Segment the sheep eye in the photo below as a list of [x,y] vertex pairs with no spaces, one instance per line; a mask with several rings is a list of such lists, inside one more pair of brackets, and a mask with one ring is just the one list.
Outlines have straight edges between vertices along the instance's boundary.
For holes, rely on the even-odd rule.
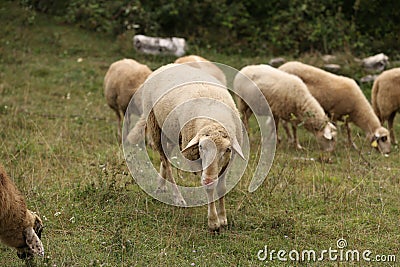
[[382,142],[386,142],[387,140],[387,138],[388,137],[384,136],[381,138]]

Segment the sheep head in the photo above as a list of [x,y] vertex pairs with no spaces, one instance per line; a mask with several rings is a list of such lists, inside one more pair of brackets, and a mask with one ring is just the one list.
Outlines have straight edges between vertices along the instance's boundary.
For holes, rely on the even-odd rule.
[[382,127],[380,127],[369,137],[371,144],[371,146],[377,149],[383,154],[389,154],[391,151],[391,144],[389,132],[386,128]]
[[202,185],[208,185],[214,182],[218,178],[219,174],[223,172],[231,159],[232,151],[236,153],[244,159],[244,155],[236,137],[230,137],[225,128],[219,125],[212,124],[203,128],[193,137],[182,151],[182,153],[191,148],[197,147],[202,164]]
[[323,129],[316,132],[316,138],[318,143],[322,150],[327,151],[325,152],[330,152],[334,150],[336,143],[337,128],[330,122],[329,122],[322,128]]
[[27,222],[28,226],[23,230],[24,245],[17,248],[17,254],[20,259],[29,259],[35,255],[44,256],[44,249],[43,245],[41,241],[41,234],[43,229],[43,225],[42,221],[39,216],[27,209]]

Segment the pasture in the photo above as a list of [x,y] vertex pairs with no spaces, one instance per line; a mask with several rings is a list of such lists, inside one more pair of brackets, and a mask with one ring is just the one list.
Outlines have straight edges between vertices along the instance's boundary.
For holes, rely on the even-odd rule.
[[[15,251],[0,244],[0,266],[266,266],[356,266],[360,265],[395,266],[395,262],[380,263],[327,261],[320,262],[298,261],[280,262],[277,258],[268,263],[260,261],[256,254],[266,246],[271,250],[312,250],[319,251],[337,248],[337,240],[342,238],[347,241],[347,249],[372,252],[371,258],[377,255],[395,255],[400,262],[400,150],[393,146],[391,155],[387,159],[371,148],[360,130],[353,126],[353,135],[361,153],[347,146],[345,130],[339,127],[337,149],[331,156],[331,162],[323,161],[313,136],[300,127],[300,142],[306,149],[300,152],[283,141],[278,147],[271,170],[262,186],[252,194],[246,191],[251,175],[249,170],[234,189],[225,197],[229,226],[218,235],[209,234],[207,227],[207,207],[181,208],[166,205],[153,199],[142,191],[129,174],[117,136],[116,114],[106,105],[103,93],[103,79],[108,66],[113,62],[124,57],[133,58],[147,65],[153,70],[176,59],[172,57],[159,57],[136,54],[131,45],[131,35],[122,36],[116,40],[61,24],[43,14],[36,14],[34,24],[29,23],[31,13],[10,2],[1,2],[0,7],[0,126],[0,162],[25,196],[30,209],[38,212],[46,226],[42,238],[45,249],[45,256],[26,263],[17,258]],[[248,55],[226,55],[218,53],[214,48],[204,49],[193,47],[189,52],[239,69],[248,64],[267,63],[271,57],[252,57]],[[344,69],[345,74],[358,79],[362,74],[360,66],[349,64]],[[318,63],[318,55],[311,54],[298,59],[310,63]],[[257,131],[253,126],[250,139],[255,152]],[[399,119],[395,119],[395,132],[400,135]],[[344,62],[350,62],[345,55],[337,55]],[[373,84],[367,84],[363,87],[370,89]],[[154,159],[155,167],[160,164]]]

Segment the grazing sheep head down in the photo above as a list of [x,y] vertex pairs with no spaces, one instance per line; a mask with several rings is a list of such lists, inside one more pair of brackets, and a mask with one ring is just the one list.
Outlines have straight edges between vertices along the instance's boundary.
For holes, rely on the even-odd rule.
[[27,213],[27,219],[31,226],[26,227],[23,232],[21,238],[21,246],[17,247],[17,254],[20,259],[28,259],[34,256],[35,254],[40,256],[44,256],[44,249],[43,245],[41,241],[41,235],[43,228],[43,224],[40,218],[34,213],[28,210]]
[[334,150],[336,143],[337,128],[330,122],[328,122],[323,129],[316,132],[316,139],[321,149],[327,152],[331,152]]
[[40,256],[44,256],[44,250],[43,245],[40,239],[43,226],[41,219],[34,213],[27,209],[26,203],[24,198],[12,181],[7,175],[1,165],[0,167],[0,241],[7,245],[16,249],[18,257],[22,259],[27,259],[36,254]]
[[182,151],[182,153],[191,148],[197,147],[202,163],[202,185],[211,185],[225,169],[230,161],[232,151],[236,152],[240,157],[244,158],[242,150],[236,138],[236,137],[231,138],[225,128],[220,125],[212,124],[201,129],[190,141]]
[[372,136],[373,137],[369,137],[371,144],[371,146],[377,149],[383,154],[389,154],[391,151],[391,144],[389,132],[386,128],[382,127],[381,127],[376,130]]

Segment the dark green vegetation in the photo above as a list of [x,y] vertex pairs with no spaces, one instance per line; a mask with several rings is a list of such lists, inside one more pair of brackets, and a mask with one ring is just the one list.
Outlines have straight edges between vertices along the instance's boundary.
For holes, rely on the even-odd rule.
[[95,0],[25,0],[20,1],[37,10],[57,15],[59,20],[64,22],[75,23],[86,29],[117,34],[132,32],[154,36],[166,36],[175,35],[187,38],[193,44],[213,47],[234,53],[268,54],[277,55],[284,53],[296,54],[313,51],[322,51],[327,54],[336,51],[346,51],[372,53],[384,52],[392,56],[397,53],[400,30],[398,19],[400,15],[400,2],[395,0],[327,0],[323,1],[303,0],[271,0],[267,1],[257,0],[248,0],[244,1],[232,0],[195,1],[189,0],[119,0],[115,1]]
[[[38,212],[46,224],[43,237],[46,255],[33,261],[37,266],[255,266],[266,265],[257,260],[257,252],[266,245],[271,249],[299,250],[336,248],[337,239],[346,238],[349,249],[371,250],[374,254],[395,254],[399,262],[400,175],[399,150],[395,147],[389,158],[384,158],[370,148],[357,128],[353,127],[355,139],[365,160],[358,153],[347,146],[344,133],[340,131],[337,150],[332,156],[332,164],[317,161],[320,156],[313,137],[301,129],[300,135],[305,151],[296,151],[284,143],[278,147],[274,163],[266,182],[254,193],[247,193],[247,187],[250,177],[248,173],[227,197],[229,227],[216,236],[209,234],[207,228],[206,207],[183,209],[165,205],[146,195],[129,175],[117,137],[115,114],[106,106],[102,90],[103,77],[109,65],[122,57],[132,57],[154,69],[175,59],[171,57],[155,57],[136,54],[131,47],[131,36],[122,36],[116,40],[69,26],[61,25],[46,15],[36,14],[34,23],[30,25],[31,11],[21,9],[15,4],[2,2],[0,6],[0,126],[0,161],[26,197],[29,208]],[[214,50],[193,49],[189,52],[239,68],[247,64],[269,62],[269,57],[248,57],[219,54]],[[0,266],[25,266],[12,249],[0,244]],[[365,74],[353,61],[349,54],[338,54],[340,63],[348,63],[342,72],[357,79]],[[317,65],[322,64],[317,54],[308,54],[299,59]],[[276,260],[269,266],[314,265],[308,262],[283,263]],[[314,266],[337,266],[339,263],[325,261]],[[339,265],[366,266],[366,262]],[[374,266],[392,266],[396,265],[379,263]],[[256,131],[253,127],[252,138],[254,144]],[[370,83],[364,86],[366,93],[371,87]],[[395,130],[400,135],[400,126]]]

